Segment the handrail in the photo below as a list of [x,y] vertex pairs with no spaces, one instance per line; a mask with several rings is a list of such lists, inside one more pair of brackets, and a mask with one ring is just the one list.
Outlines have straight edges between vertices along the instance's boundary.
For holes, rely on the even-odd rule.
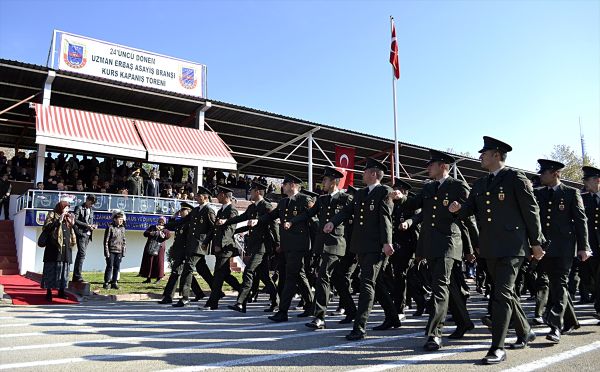
[[135,213],[153,215],[171,215],[180,209],[181,202],[186,202],[196,207],[197,202],[189,200],[183,200],[172,198],[151,197],[116,194],[67,191],[43,190],[35,190],[31,189],[17,198],[17,212],[26,209],[42,209],[51,210],[59,201],[64,200],[68,202],[72,208],[85,202],[88,195],[94,195],[97,201],[92,208],[96,211],[101,211],[110,212],[117,209],[127,213]]

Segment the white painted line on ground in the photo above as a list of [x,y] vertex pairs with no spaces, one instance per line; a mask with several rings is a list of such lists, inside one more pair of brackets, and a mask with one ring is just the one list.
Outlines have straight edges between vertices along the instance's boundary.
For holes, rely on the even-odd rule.
[[[272,338],[251,338],[233,341],[206,343],[199,345],[195,345],[184,347],[175,348],[155,349],[133,352],[113,354],[95,355],[91,355],[80,357],[49,360],[48,359],[39,361],[4,364],[0,364],[0,370],[8,370],[20,368],[38,367],[43,366],[68,364],[95,361],[102,361],[115,360],[127,358],[134,356],[142,357],[156,354],[185,353],[190,350],[212,348],[225,348],[231,346],[237,346],[241,344],[264,341],[273,342],[277,342],[285,339],[314,336],[314,331],[309,332],[288,334],[280,337]],[[328,333],[351,330],[349,329],[335,329],[318,331],[321,333]],[[276,323],[276,325],[282,325],[282,323]]]
[[548,357],[525,364],[512,368],[504,370],[503,372],[524,372],[533,371],[539,369],[544,368],[556,363],[561,362],[580,355],[600,348],[600,341],[596,341],[588,345],[583,346],[573,349]]

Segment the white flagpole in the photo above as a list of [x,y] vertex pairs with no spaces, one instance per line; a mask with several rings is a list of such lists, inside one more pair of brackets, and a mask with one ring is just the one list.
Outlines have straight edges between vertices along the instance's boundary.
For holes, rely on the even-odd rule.
[[[392,65],[392,74],[393,96],[393,102],[394,124],[394,140],[395,144],[394,151],[394,177],[400,177],[399,166],[400,166],[399,159],[399,146],[397,136],[397,120],[396,87],[396,81],[394,68]],[[390,16],[391,28],[393,30],[393,17]],[[398,45],[397,36],[396,37],[396,45]]]

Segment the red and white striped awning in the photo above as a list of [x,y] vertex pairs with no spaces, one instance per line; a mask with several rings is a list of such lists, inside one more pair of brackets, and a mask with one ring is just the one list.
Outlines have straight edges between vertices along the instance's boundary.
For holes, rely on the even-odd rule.
[[213,168],[233,170],[237,169],[237,163],[224,143],[217,133],[210,131],[203,131],[197,129],[144,121],[134,121],[144,145],[148,152],[148,161],[161,163],[208,167]]
[[36,103],[35,108],[37,117],[36,122],[36,143],[71,149],[142,159],[146,158],[146,151],[131,119],[120,117],[54,106],[44,106]]

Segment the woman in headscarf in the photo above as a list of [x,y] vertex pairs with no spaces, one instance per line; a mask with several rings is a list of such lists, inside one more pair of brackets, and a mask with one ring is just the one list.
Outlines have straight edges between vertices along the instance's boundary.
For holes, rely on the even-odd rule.
[[143,283],[150,283],[152,279],[156,279],[157,284],[164,276],[165,242],[169,239],[171,235],[170,231],[164,228],[166,221],[165,217],[161,216],[158,220],[158,223],[147,228],[144,233],[144,236],[148,238],[144,250],[140,269],[139,276],[147,278]]
[[43,228],[47,232],[48,236],[43,258],[43,271],[41,287],[47,289],[46,298],[48,301],[52,301],[52,289],[58,289],[58,297],[66,299],[65,289],[68,282],[70,266],[72,262],[72,251],[76,245],[76,236],[73,229],[74,221],[74,216],[70,211],[70,207],[67,201],[60,201],[47,216]]

